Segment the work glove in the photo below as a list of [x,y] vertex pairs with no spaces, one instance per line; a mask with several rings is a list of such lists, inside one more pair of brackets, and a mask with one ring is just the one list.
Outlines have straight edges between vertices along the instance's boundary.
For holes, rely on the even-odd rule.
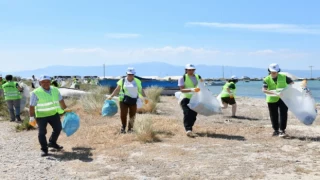
[[199,92],[200,90],[200,88],[192,88],[191,91],[194,92]]
[[34,117],[30,117],[29,122],[30,125],[34,127],[36,127],[37,123],[36,124],[36,119]]

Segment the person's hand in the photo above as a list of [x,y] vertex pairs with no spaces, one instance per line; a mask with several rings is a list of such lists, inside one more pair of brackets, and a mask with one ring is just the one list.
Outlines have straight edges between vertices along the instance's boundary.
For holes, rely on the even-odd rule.
[[34,117],[30,117],[29,122],[30,125],[34,127],[35,127],[37,123],[36,124],[36,119]]
[[234,98],[233,94],[229,94],[230,96],[230,98]]
[[193,90],[191,91],[195,92],[199,92],[200,90],[200,88],[193,88]]
[[149,100],[148,99],[144,99],[144,103],[147,104],[148,104]]
[[72,112],[72,110],[68,108],[64,109],[64,112]]
[[110,96],[106,99],[108,100],[112,100],[112,96]]

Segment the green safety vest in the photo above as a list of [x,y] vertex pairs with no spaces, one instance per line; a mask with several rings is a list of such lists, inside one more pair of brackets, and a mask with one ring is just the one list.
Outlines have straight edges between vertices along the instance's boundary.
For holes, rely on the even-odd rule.
[[[193,82],[189,76],[190,75],[186,74],[184,76],[185,81],[184,84],[184,88],[194,88],[198,87],[197,85],[199,84],[197,83],[196,87]],[[193,94],[194,93],[182,93],[184,99],[185,98],[191,99],[191,98]],[[195,76],[197,80],[198,83],[200,80],[199,75],[195,74]]]
[[[282,74],[278,74],[277,81],[277,83],[275,83],[270,75],[264,78],[264,80],[267,84],[268,85],[268,89],[266,90],[274,90],[279,91],[284,88],[287,87],[286,79],[286,75]],[[268,96],[267,94],[266,98],[266,102],[270,103],[274,103],[279,101],[280,97],[272,96]]]
[[[130,96],[130,95],[127,88],[125,87],[124,86],[124,78],[123,78],[118,82],[118,86],[119,85],[121,90],[119,94],[119,101],[122,101],[124,97],[124,95]],[[138,96],[141,97],[142,97],[142,85],[140,80],[136,78],[134,78],[134,80],[137,86],[138,90]],[[137,97],[133,97],[131,98],[135,98]]]
[[55,115],[57,113],[62,114],[65,112],[61,109],[59,101],[59,92],[58,88],[51,86],[51,94],[48,93],[41,87],[38,88],[33,91],[36,96],[37,96],[38,100],[38,102],[36,106],[35,105],[35,110],[36,118],[39,118],[51,116]]
[[[227,90],[231,84],[235,84],[234,85],[236,84],[233,82],[226,82],[224,86],[221,88],[223,89],[221,93],[221,97],[224,97],[222,98],[226,97],[230,97],[229,92]],[[234,98],[236,93],[236,88],[234,89],[230,89],[230,91],[233,95]]]
[[4,89],[4,94],[5,100],[15,100],[20,99],[22,98],[21,94],[17,88],[16,86],[17,82],[11,81],[9,81],[2,85],[3,91]]
[[0,81],[0,90],[3,89],[2,86],[3,85],[7,82],[3,79]]

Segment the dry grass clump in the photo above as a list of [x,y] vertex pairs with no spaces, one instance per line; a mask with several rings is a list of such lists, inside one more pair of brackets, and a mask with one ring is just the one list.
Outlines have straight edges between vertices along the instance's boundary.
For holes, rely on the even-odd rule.
[[0,117],[3,117],[5,119],[9,119],[9,114],[7,106],[5,101],[3,97],[0,97]]
[[155,86],[150,86],[152,87],[147,88],[144,90],[147,98],[149,102],[147,104],[143,104],[143,107],[137,110],[139,114],[140,113],[151,113],[156,114],[157,112],[158,103],[160,102],[160,97],[163,90],[163,88]]
[[151,100],[155,103],[161,102],[160,101],[160,96],[162,92],[164,89],[162,87],[152,86],[150,87],[149,87],[144,90],[147,98],[150,100]]
[[148,115],[144,115],[140,116],[137,116],[139,117],[135,120],[134,129],[135,132],[138,140],[144,143],[146,143],[157,142],[161,140],[156,136],[156,132],[153,126],[153,123],[152,116]]
[[90,93],[87,94],[81,97],[80,102],[82,105],[85,111],[92,113],[94,113],[101,114],[101,110],[104,104],[104,102],[106,99],[105,95],[108,94],[109,94],[109,88],[107,87],[101,87],[99,86],[89,91]]

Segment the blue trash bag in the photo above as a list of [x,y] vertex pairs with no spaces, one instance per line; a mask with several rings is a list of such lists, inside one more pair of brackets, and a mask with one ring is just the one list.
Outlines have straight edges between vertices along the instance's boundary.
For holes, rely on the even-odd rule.
[[68,137],[75,133],[78,129],[80,125],[80,119],[79,117],[76,113],[72,112],[69,112],[65,113],[63,122],[62,123],[62,128],[63,132],[65,132],[67,136]]
[[104,106],[102,108],[102,116],[114,116],[118,111],[118,107],[116,102],[112,100],[107,100],[104,102]]

